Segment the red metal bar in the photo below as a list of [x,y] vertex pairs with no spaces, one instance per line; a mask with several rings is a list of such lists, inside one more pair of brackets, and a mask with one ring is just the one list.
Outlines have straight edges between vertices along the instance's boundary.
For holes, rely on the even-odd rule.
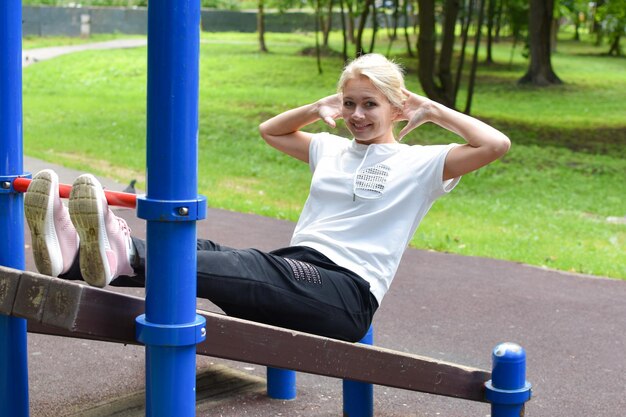
[[[136,208],[136,194],[104,190],[104,191],[108,204],[112,206],[117,206],[129,208]],[[24,178],[16,178],[13,182],[13,188],[17,191],[22,193],[26,191],[32,179]],[[65,184],[59,184],[59,193],[61,198],[69,198],[71,189],[71,185]]]

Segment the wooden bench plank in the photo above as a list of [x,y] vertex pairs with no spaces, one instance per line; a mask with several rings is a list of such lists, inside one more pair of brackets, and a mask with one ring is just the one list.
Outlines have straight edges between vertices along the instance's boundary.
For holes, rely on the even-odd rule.
[[[234,318],[215,313],[198,311],[207,321],[207,340],[197,346],[198,354],[340,378],[435,394],[484,402],[484,382],[490,379],[490,372],[373,346],[350,343]],[[137,344],[134,335],[134,318],[145,311],[143,299],[96,288],[80,283],[61,280],[37,274],[8,271],[0,266],[0,305],[13,296],[13,306],[0,312],[29,319],[29,331],[133,344]],[[13,281],[20,283],[16,290],[11,292]],[[7,288],[4,295],[2,288]]]
[[[12,314],[19,317],[28,317],[38,321],[42,320],[44,312],[44,305],[47,297],[49,286],[52,281],[45,276],[28,272],[24,272],[20,278],[13,308]],[[22,277],[28,277],[23,280]]]
[[399,388],[478,401],[485,401],[483,383],[490,379],[490,373],[482,370],[436,360],[431,358],[399,352],[374,346],[350,343],[304,333],[246,321],[212,313],[204,313],[207,323],[207,340],[198,346],[197,352],[226,359],[239,360],[275,367]]
[[6,267],[0,267],[0,314],[9,315],[12,313],[13,306],[16,296],[20,277],[23,271]]

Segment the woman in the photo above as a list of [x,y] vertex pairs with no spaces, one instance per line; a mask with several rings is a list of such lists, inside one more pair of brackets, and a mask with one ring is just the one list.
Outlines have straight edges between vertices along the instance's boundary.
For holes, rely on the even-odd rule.
[[[381,55],[371,54],[358,58],[345,68],[338,83],[338,93],[275,116],[260,125],[261,135],[271,146],[310,165],[313,175],[310,192],[289,246],[267,253],[252,249],[241,250],[224,247],[207,240],[198,240],[198,296],[210,300],[232,316],[349,341],[358,341],[367,332],[373,317],[392,281],[403,253],[419,223],[436,199],[454,188],[461,176],[495,160],[508,151],[510,143],[507,137],[492,127],[406,90],[401,69]],[[145,242],[131,236],[125,221],[115,216],[108,207],[101,186],[93,176],[85,174],[75,181],[70,198],[68,212],[59,201],[56,174],[48,170],[36,175],[25,197],[26,216],[31,229],[36,263],[40,272],[68,279],[83,279],[93,285],[145,285]],[[467,143],[463,145],[425,146],[399,144],[392,131],[396,121],[409,121],[399,134],[398,140],[423,123],[432,122],[463,137]],[[347,139],[327,133],[311,134],[300,129],[319,120],[334,128],[339,117],[343,119],[354,139]]]

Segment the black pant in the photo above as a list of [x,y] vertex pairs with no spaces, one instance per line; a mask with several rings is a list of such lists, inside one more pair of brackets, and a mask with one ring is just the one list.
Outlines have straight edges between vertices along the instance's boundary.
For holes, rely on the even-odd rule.
[[[353,342],[359,341],[367,332],[378,305],[376,299],[371,293],[369,283],[356,274],[335,264],[320,252],[306,247],[287,247],[267,253],[254,249],[235,249],[226,247],[207,240],[197,240],[197,297],[208,299],[230,316]],[[136,275],[131,277],[119,277],[110,284],[116,286],[145,286],[145,270],[146,244],[142,239],[132,238],[138,255],[133,265]],[[80,279],[80,270],[76,264],[63,278],[70,279]]]

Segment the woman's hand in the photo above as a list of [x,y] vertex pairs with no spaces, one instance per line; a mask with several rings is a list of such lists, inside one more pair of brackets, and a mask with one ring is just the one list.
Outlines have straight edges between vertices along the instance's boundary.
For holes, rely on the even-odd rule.
[[317,111],[320,118],[322,120],[330,127],[335,128],[336,124],[335,120],[341,118],[342,112],[342,100],[340,94],[336,94],[329,96],[325,97],[317,101]]
[[400,131],[398,140],[402,140],[409,132],[430,120],[430,116],[433,106],[433,102],[429,99],[415,94],[404,88],[402,90],[406,97],[405,103],[401,113],[397,118],[398,121],[404,120],[408,120],[407,125]]

